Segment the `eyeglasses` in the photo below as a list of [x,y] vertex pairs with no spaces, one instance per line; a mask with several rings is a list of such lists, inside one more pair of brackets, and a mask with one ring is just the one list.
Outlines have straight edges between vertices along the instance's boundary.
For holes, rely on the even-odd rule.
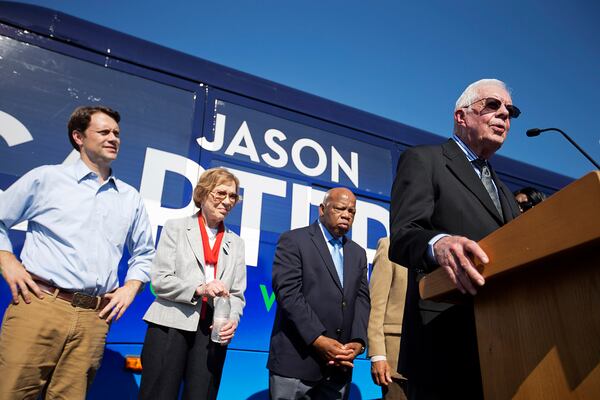
[[229,198],[230,202],[232,203],[236,203],[242,198],[236,193],[229,193],[225,191],[212,191],[210,193],[216,201],[220,202],[224,200],[225,198]]
[[[503,103],[502,101],[493,97],[486,97],[488,98],[483,98],[475,101],[468,105],[462,108],[467,108],[478,102],[485,101],[485,105],[482,111],[487,110],[496,111],[500,109]],[[517,106],[511,105],[504,105],[508,111],[510,119],[517,118],[522,113]]]

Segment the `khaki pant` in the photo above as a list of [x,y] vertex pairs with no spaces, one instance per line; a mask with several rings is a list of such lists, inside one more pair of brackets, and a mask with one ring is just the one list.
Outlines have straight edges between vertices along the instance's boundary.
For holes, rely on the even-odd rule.
[[27,304],[21,299],[18,305],[11,304],[6,311],[0,333],[0,400],[10,400],[37,399],[40,392],[45,399],[66,399],[70,400],[85,399],[86,392],[93,379],[102,359],[107,332],[109,327],[107,323],[98,317],[98,311],[73,307],[70,303],[46,293],[42,301],[34,296],[31,303]]

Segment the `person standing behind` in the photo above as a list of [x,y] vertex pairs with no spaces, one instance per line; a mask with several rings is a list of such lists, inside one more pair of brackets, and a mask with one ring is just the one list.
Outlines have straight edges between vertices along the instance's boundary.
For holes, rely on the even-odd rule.
[[367,339],[367,325],[370,306],[367,279],[366,251],[345,236],[352,226],[356,209],[356,199],[353,193],[345,188],[334,188],[327,192],[319,209],[319,219],[312,225],[283,233],[279,239],[273,264],[272,282],[277,302],[277,309],[271,336],[268,362],[270,395],[272,400],[311,399],[343,399],[348,398],[354,359],[363,352]]
[[[176,400],[183,380],[183,399],[216,399],[226,355],[227,345],[234,336],[245,304],[246,274],[244,240],[224,226],[224,220],[240,199],[238,178],[224,168],[212,168],[202,174],[194,190],[193,199],[200,211],[193,216],[167,221],[164,226],[158,246],[157,254],[151,269],[151,282],[157,297],[144,316],[148,326],[141,357],[143,368],[139,399]],[[219,332],[221,345],[210,340],[214,310],[213,303],[214,297],[230,297],[231,308],[228,321]]]
[[[408,399],[479,399],[483,398],[472,297],[485,281],[474,265],[475,259],[488,264],[489,258],[476,242],[519,215],[519,209],[510,190],[498,178],[489,161],[506,139],[513,119],[521,114],[504,83],[495,79],[483,79],[468,86],[456,102],[454,110],[454,136],[443,144],[409,148],[401,155],[391,193],[390,222],[391,232],[389,256],[391,260],[408,267],[409,274],[399,366],[399,370],[408,380]],[[418,285],[420,278],[438,268],[442,268],[461,293],[466,294],[461,305],[420,300]]]
[[371,361],[371,372],[374,383],[381,386],[383,399],[388,400],[406,400],[405,392],[406,380],[397,370],[407,284],[407,269],[390,261],[388,257],[389,243],[389,238],[385,237],[379,240],[373,263],[373,269],[370,279],[370,289],[371,309],[368,328],[368,356]]
[[521,212],[522,213],[532,208],[546,199],[546,195],[542,192],[532,187],[524,187],[514,192],[515,199],[518,205]]
[[[36,168],[26,174],[0,195],[0,268],[13,296],[12,303],[6,311],[0,335],[0,400],[37,398],[40,393],[47,398],[84,399],[102,359],[106,337],[110,324],[121,317],[149,277],[150,264],[155,253],[149,220],[141,197],[135,189],[114,176],[111,165],[117,157],[121,141],[118,112],[101,105],[75,108],[68,123],[68,136],[72,145],[81,155],[73,165],[49,165]],[[29,223],[20,263],[14,254],[8,236],[8,229],[26,219]],[[131,255],[124,285],[119,288],[118,267],[125,245]]]

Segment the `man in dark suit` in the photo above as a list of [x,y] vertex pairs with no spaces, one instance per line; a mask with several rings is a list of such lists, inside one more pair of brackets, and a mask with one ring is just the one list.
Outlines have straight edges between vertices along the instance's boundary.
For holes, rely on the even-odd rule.
[[[471,295],[476,295],[476,287],[484,285],[484,279],[474,266],[474,257],[486,264],[490,260],[476,242],[518,215],[519,209],[510,191],[498,178],[487,161],[501,146],[506,138],[512,120],[521,113],[512,103],[511,96],[503,82],[493,79],[484,79],[469,85],[457,101],[454,113],[454,136],[442,145],[410,148],[401,155],[392,191],[390,259],[409,268],[409,279],[399,366],[399,372],[408,378],[408,399],[481,399],[482,393],[477,344]],[[421,300],[418,291],[418,280],[436,268],[443,268],[464,296],[462,304],[455,305]]]
[[356,209],[356,199],[352,192],[344,188],[335,188],[328,191],[319,209],[319,220],[307,227],[285,232],[280,236],[274,260],[272,282],[277,301],[277,310],[271,337],[269,357],[267,366],[270,370],[269,385],[271,399],[344,399],[348,397],[354,358],[363,352],[367,339],[367,328],[370,306],[367,278],[367,264],[365,250],[344,235],[351,229]]

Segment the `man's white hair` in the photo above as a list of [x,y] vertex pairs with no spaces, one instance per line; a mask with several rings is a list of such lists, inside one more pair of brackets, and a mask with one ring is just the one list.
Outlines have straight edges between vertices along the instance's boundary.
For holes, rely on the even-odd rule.
[[510,95],[510,90],[505,83],[497,79],[482,79],[477,81],[470,84],[463,92],[456,102],[455,111],[461,108],[466,107],[470,105],[474,102],[478,100],[479,93],[478,93],[480,86],[495,85],[500,87],[506,90]]

